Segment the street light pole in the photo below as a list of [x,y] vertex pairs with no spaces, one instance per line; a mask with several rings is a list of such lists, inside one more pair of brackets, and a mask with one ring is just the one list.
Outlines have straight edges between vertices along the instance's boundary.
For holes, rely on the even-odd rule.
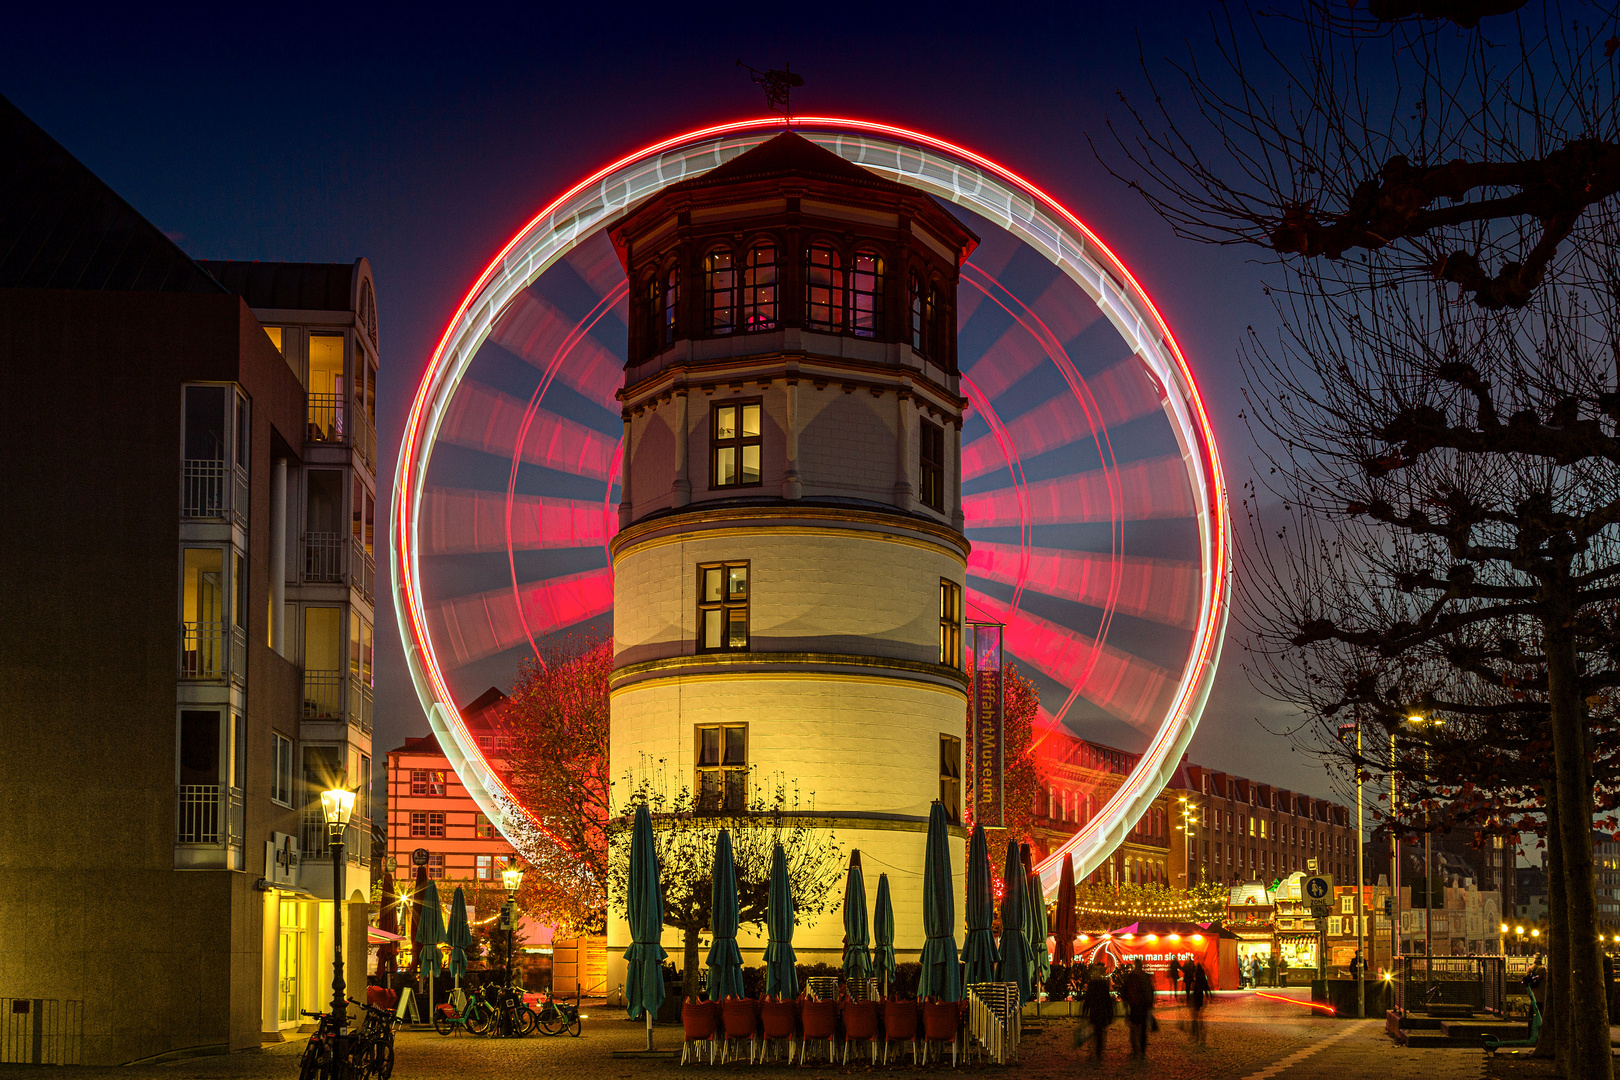
[[332,1009],[334,1040],[330,1060],[333,1077],[344,1074],[344,1041],[346,1034],[347,1007],[343,966],[342,906],[344,895],[344,834],[352,814],[356,792],[339,787],[321,793],[322,812],[329,831],[329,847],[332,854],[334,907]]
[[506,975],[508,985],[512,985],[512,959],[517,917],[515,903],[515,898],[520,888],[523,874],[515,856],[510,859],[506,868],[501,871],[503,885],[507,893],[506,917],[507,941]]

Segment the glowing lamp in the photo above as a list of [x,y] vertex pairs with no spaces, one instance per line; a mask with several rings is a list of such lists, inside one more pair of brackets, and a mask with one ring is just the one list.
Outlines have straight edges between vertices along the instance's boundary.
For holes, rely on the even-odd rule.
[[1146,935],[1147,942],[1155,942],[1158,940],[1158,936],[1155,934],[1150,934]]
[[1079,937],[1080,943],[1084,944],[1089,942],[1089,936],[1082,933]]
[[524,872],[514,859],[500,872],[504,888],[509,893],[514,893],[519,890]]
[[1508,925],[1504,923],[1500,927],[1500,932],[1507,933],[1509,929]]
[[1524,928],[1521,926],[1517,926],[1515,929],[1515,933],[1521,935],[1524,933]]
[[1531,931],[1531,937],[1539,937],[1539,928],[1533,928]]
[[354,791],[342,788],[335,788],[321,792],[321,801],[324,819],[331,834],[340,835],[347,826],[351,818],[356,795]]
[[1126,933],[1122,935],[1122,939],[1128,941],[1134,938],[1134,933]]
[[1171,934],[1168,939],[1172,942],[1180,942],[1180,934]]
[[1204,939],[1203,939],[1202,935],[1194,934],[1191,939],[1195,943],[1202,943]]

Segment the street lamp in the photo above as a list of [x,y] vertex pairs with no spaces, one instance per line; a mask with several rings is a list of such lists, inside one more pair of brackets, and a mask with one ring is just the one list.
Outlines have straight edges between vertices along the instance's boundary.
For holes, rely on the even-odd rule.
[[[1433,872],[1431,850],[1431,833],[1432,821],[1426,812],[1424,839],[1425,854],[1424,877],[1425,884],[1424,915],[1427,982],[1432,986],[1432,924]],[[1430,719],[1415,713],[1407,717],[1408,724],[1415,727],[1442,726],[1444,721],[1440,719]],[[1429,749],[1425,741],[1424,754],[1424,783],[1428,782]]]
[[515,897],[520,888],[524,872],[518,864],[516,857],[512,857],[501,873],[503,885],[508,895],[506,916],[507,944],[506,972],[509,986],[512,984],[512,956],[516,925]]
[[1365,1018],[1365,969],[1369,958],[1364,952],[1365,947],[1364,938],[1366,922],[1363,874],[1365,865],[1364,840],[1362,746],[1361,726],[1359,722],[1340,726],[1339,733],[1342,741],[1352,728],[1355,736],[1355,754],[1357,817],[1357,841],[1356,848],[1357,860],[1356,889],[1357,954],[1363,967],[1357,978],[1357,1018]]
[[335,1029],[334,1062],[344,1061],[342,1039],[346,1032],[346,1001],[342,949],[342,924],[344,835],[352,814],[356,795],[355,791],[339,787],[321,792],[321,800],[323,815],[328,828],[328,839],[333,865],[334,921],[334,944],[332,1013]]

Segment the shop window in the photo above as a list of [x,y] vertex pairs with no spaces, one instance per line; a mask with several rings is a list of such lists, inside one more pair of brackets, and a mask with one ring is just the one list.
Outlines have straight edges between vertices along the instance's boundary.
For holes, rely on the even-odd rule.
[[948,579],[941,579],[940,583],[939,640],[940,651],[939,660],[941,664],[957,668],[962,667],[962,598],[961,587]]
[[699,810],[704,812],[741,811],[746,810],[748,761],[747,746],[747,725],[703,725],[696,729],[697,760],[696,783]]
[[703,652],[747,650],[749,646],[749,562],[699,565],[698,651]]
[[704,265],[705,281],[705,325],[708,333],[715,335],[729,335],[735,331],[737,308],[736,296],[737,278],[734,254],[729,250],[718,250],[707,254]]
[[761,481],[762,404],[758,401],[736,401],[714,405],[711,441],[711,488],[719,488],[758,485]]
[[855,336],[869,338],[879,336],[882,331],[883,307],[883,261],[877,254],[868,251],[857,252],[850,273],[850,327]]
[[940,775],[939,798],[951,824],[961,824],[961,739],[943,733],[940,737],[939,756],[939,769]]
[[920,421],[919,426],[919,499],[925,506],[938,512],[943,512],[944,504],[943,492],[944,480],[944,432],[942,427],[927,421]]
[[807,249],[805,262],[806,325],[808,329],[839,332],[845,328],[845,291],[844,273],[839,253],[828,244],[813,244]]
[[742,321],[744,330],[754,332],[776,329],[778,321],[778,266],[775,246],[767,243],[754,246],[749,252],[743,274]]

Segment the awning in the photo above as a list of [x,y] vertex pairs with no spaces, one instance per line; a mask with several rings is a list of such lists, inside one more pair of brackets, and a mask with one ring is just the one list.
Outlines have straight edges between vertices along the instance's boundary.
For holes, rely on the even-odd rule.
[[368,929],[368,944],[380,944],[388,942],[396,942],[405,940],[402,935],[390,932],[371,925]]

